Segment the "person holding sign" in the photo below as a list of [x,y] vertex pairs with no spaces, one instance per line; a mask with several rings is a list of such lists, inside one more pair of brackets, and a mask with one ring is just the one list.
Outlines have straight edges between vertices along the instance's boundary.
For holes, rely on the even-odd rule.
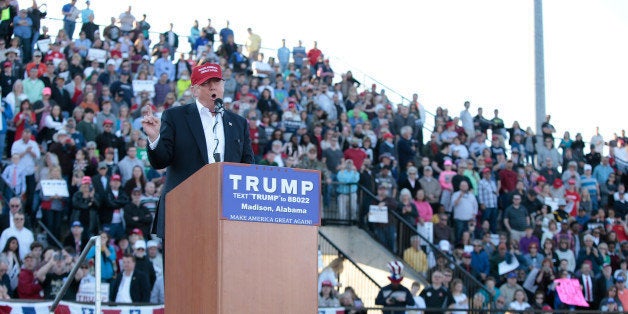
[[192,84],[191,88],[195,98],[195,103],[170,108],[163,112],[161,120],[154,116],[151,111],[143,117],[142,126],[148,138],[148,155],[151,166],[157,169],[162,169],[168,167],[168,174],[160,201],[157,209],[156,232],[159,237],[164,238],[165,208],[164,195],[182,182],[206,164],[220,161],[254,164],[254,156],[250,141],[248,124],[245,119],[229,111],[225,111],[222,102],[224,91],[224,82],[222,78],[222,70],[219,64],[208,63],[193,67],[191,78]]

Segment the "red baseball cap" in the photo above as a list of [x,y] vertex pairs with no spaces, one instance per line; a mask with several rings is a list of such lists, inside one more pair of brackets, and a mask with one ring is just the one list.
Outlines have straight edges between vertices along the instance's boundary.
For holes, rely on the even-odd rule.
[[382,137],[384,138],[382,139],[394,138],[394,135],[389,132],[385,132],[387,133],[384,133]]
[[111,180],[114,181],[121,181],[121,176],[117,174],[113,174],[115,175],[112,175]]
[[543,176],[539,176],[536,181],[539,182],[546,182],[546,178]]
[[214,78],[218,78],[222,80],[222,71],[220,65],[212,63],[207,63],[200,65],[193,68],[191,76],[191,81],[192,85],[200,85],[210,79]]

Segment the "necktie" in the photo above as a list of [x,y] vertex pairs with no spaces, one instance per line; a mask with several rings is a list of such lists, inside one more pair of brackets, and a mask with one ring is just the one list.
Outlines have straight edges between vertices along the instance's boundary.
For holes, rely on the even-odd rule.
[[12,174],[11,183],[14,188],[17,186],[17,167],[14,167],[13,170]]
[[589,276],[585,276],[585,283],[586,295],[587,301],[592,301],[591,289],[590,284],[590,278]]

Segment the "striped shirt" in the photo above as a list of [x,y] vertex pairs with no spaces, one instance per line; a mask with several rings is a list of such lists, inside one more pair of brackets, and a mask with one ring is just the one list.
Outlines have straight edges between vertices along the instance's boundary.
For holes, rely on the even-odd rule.
[[591,196],[597,195],[597,187],[596,189],[597,184],[598,184],[596,179],[592,176],[587,178],[585,175],[581,176],[581,188],[586,188],[589,192]]

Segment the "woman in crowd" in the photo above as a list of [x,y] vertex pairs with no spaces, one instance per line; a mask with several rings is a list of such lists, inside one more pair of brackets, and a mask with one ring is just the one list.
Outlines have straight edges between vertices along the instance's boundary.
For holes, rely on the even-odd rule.
[[18,240],[14,235],[8,238],[5,246],[0,254],[0,259],[4,261],[8,266],[6,274],[8,275],[10,281],[9,292],[12,293],[17,288],[18,284],[18,276],[20,272],[22,261],[20,257]]
[[[29,100],[26,99],[22,101],[21,100],[19,113],[16,114],[13,120],[13,124],[14,124],[16,128],[14,141],[20,140],[22,137],[22,133],[25,128],[29,128],[33,132],[36,125],[36,117]],[[36,131],[31,133],[35,136]]]

